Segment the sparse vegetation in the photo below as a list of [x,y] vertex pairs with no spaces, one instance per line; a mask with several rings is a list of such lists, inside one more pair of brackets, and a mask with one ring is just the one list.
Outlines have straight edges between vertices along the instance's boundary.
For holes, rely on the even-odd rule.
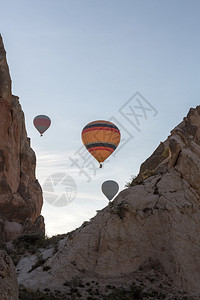
[[133,180],[137,177],[135,175],[131,175],[131,177],[127,183],[126,181],[125,187],[131,187],[132,185]]
[[132,298],[128,298],[128,293],[130,293],[123,288],[119,288],[121,289],[117,289],[113,292],[106,296],[105,297],[104,299],[107,300],[125,300],[130,299]]
[[[180,300],[184,299],[188,299],[185,294],[177,290],[176,291],[172,288],[168,287],[168,282],[163,282],[162,285],[156,284],[158,275],[148,274],[142,279],[137,279],[128,286],[117,287],[111,284],[103,285],[99,283],[101,287],[97,287],[95,281],[87,282],[85,284],[79,283],[83,281],[76,276],[70,281],[63,284],[66,288],[65,292],[61,291],[58,289],[53,292],[48,288],[45,288],[43,292],[38,290],[34,291],[21,285],[20,288],[20,295],[19,299],[24,300],[31,300],[35,299],[40,300],[75,300],[79,299],[102,300],[136,300],[175,299]],[[171,299],[172,294],[175,296]],[[81,285],[85,288],[80,288]],[[173,294],[174,290],[176,294]],[[147,284],[146,280],[149,282]]]
[[[123,288],[118,288],[113,292],[108,295],[107,295],[102,299],[109,300],[134,300],[138,299],[139,300],[144,299],[142,300],[153,299],[151,300],[160,299],[166,299],[166,295],[162,292],[155,290],[157,289],[149,288],[145,289],[139,285],[136,285],[133,283],[128,290],[127,290],[122,287]],[[175,299],[179,299],[177,298],[172,298]],[[183,298],[178,298],[181,299]]]
[[83,282],[81,278],[77,276],[75,276],[70,280],[72,281],[67,281],[62,285],[67,286],[68,286],[73,289],[79,287],[84,287]]
[[30,235],[22,235],[13,241],[14,246],[23,253],[25,251],[29,251],[32,253],[36,253],[38,248],[47,248],[53,245],[55,246],[58,242],[59,241],[67,236],[66,234],[61,235],[57,235],[49,238],[49,237],[37,234],[34,234]]
[[67,299],[65,295],[61,293],[55,295],[54,293],[50,292],[50,290],[49,289],[45,289],[45,292],[42,292],[38,290],[36,291],[31,290],[33,289],[27,288],[26,288],[22,285],[20,285],[19,290],[19,299],[22,300],[58,300],[62,300]]
[[32,267],[28,272],[29,273],[33,271],[35,269],[43,265],[46,261],[46,259],[39,259]]
[[121,219],[123,220],[125,216],[125,214],[127,210],[127,208],[125,207],[123,202],[117,205],[117,214],[120,218]]
[[163,152],[162,155],[165,159],[166,158],[168,157],[170,152],[169,151],[169,147],[165,147]]
[[58,243],[61,239],[64,239],[67,235],[68,234],[57,235],[49,238],[49,237],[38,234],[34,234],[30,235],[26,234],[28,235],[22,235],[13,241],[14,251],[10,251],[9,254],[11,257],[15,265],[18,263],[21,257],[22,256],[27,253],[31,254],[35,254],[38,256],[38,260],[42,259],[40,251],[40,248],[48,248],[52,246],[54,247],[54,252],[56,252],[57,251]]
[[[140,299],[144,300],[165,299],[171,299],[167,298],[173,289],[169,281],[157,284],[158,275],[146,272],[144,277],[138,279],[129,286],[123,286],[119,287],[112,285],[109,281],[102,285],[102,283],[94,280],[88,281],[83,280],[80,276],[74,276],[71,280],[64,283],[62,288],[60,291],[59,289],[52,291],[47,287],[42,292],[38,290],[34,291],[21,285],[19,291],[19,299],[22,300],[75,300],[80,299],[101,300],[133,300]],[[15,254],[25,255],[27,252],[34,253],[37,258],[36,262],[32,267],[31,272],[40,266],[45,273],[52,268],[49,266],[44,266],[45,261],[47,260],[43,259],[41,249],[47,248],[53,246],[55,247],[60,239],[65,237],[67,235],[63,235],[50,238],[43,237],[36,235],[24,235],[15,240],[14,243],[16,250]],[[127,208],[123,202],[116,206],[115,214],[116,214],[123,220],[125,216]],[[175,299],[179,300],[182,299],[187,299],[184,294],[177,291]],[[148,212],[151,208],[144,208],[143,212]],[[152,265],[151,267],[154,271],[157,265]],[[141,266],[141,272],[145,273]]]
[[154,175],[155,171],[156,170],[152,170],[146,169],[142,174],[142,176],[143,180],[144,180],[153,175]]
[[[156,170],[151,170],[147,169],[142,173],[140,174],[142,175],[136,176],[134,175],[133,177],[133,174],[128,182],[126,182],[125,187],[129,187],[128,188],[133,186],[142,184],[143,183],[143,179],[144,180],[153,175],[154,175],[155,171]],[[140,179],[137,178],[140,176]]]

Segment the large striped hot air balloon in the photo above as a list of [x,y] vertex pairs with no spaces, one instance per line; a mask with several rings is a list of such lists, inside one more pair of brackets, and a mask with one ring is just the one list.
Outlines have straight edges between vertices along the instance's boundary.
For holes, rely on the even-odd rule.
[[51,121],[49,117],[45,115],[39,115],[34,118],[33,123],[34,125],[41,135],[42,136],[44,132],[48,129],[51,124]]
[[100,167],[102,167],[101,163],[105,161],[114,151],[117,147],[120,141],[120,132],[116,125],[108,121],[98,120],[100,121],[95,121],[88,124],[83,128],[81,137],[84,145],[86,148],[100,164]]

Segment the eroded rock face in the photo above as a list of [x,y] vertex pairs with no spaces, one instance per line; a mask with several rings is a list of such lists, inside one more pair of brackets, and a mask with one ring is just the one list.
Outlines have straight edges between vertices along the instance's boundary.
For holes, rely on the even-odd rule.
[[191,109],[185,119],[173,130],[169,136],[142,165],[139,174],[132,184],[133,186],[121,192],[114,201],[96,215],[91,221],[84,224],[77,230],[69,234],[61,248],[43,264],[50,270],[43,274],[42,268],[37,268],[29,273],[19,275],[19,280],[28,286],[41,289],[48,286],[52,289],[61,288],[65,280],[71,280],[74,276],[96,278],[109,278],[118,279],[132,274],[137,271],[140,266],[150,259],[155,259],[161,264],[174,285],[184,291],[191,293],[200,293],[200,179],[200,105],[195,109]]
[[18,300],[18,287],[17,276],[16,274],[14,265],[12,261],[8,255],[4,251],[0,251],[0,299],[3,300]]
[[[11,81],[8,66],[6,60],[6,55],[1,36],[0,37],[0,210],[2,217],[0,215],[0,240],[8,241],[16,237],[21,232],[23,232],[23,226],[28,218],[33,223],[40,214],[43,201],[41,188],[35,177],[35,173],[36,159],[34,151],[30,148],[30,141],[27,137],[25,126],[24,115],[19,102],[19,98],[11,94]],[[6,226],[2,225],[6,222]]]
[[11,81],[9,73],[9,70],[6,59],[6,54],[3,43],[1,35],[0,36],[0,96],[1,98],[5,98],[11,101]]

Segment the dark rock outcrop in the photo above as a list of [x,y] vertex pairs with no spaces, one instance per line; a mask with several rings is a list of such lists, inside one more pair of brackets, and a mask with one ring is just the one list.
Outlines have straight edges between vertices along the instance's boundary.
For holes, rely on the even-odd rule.
[[14,265],[12,261],[5,251],[0,251],[0,299],[3,300],[18,300],[18,287],[17,276],[16,274]]
[[[25,230],[24,225],[29,219],[29,231],[31,231],[30,227],[40,215],[43,202],[41,188],[35,177],[35,173],[36,159],[34,151],[30,148],[30,140],[27,136],[25,125],[24,115],[19,102],[19,98],[11,94],[11,80],[6,59],[6,54],[1,36],[0,37],[0,241],[9,241],[13,239]],[[42,230],[44,233],[44,225]]]

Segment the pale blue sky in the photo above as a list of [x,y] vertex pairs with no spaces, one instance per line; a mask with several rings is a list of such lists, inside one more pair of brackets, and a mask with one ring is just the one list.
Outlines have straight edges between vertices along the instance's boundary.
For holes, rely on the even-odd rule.
[[[140,165],[152,152],[158,144],[168,136],[171,129],[181,121],[190,108],[199,104],[200,86],[200,20],[199,15],[200,1],[170,0],[140,0],[136,1],[100,0],[70,0],[45,0],[41,1],[9,0],[1,4],[0,30],[5,44],[13,85],[13,94],[18,95],[25,114],[27,131],[37,158],[37,176],[42,186],[48,175],[61,172],[71,175],[76,182],[78,189],[76,199],[69,205],[63,208],[55,208],[44,201],[43,214],[46,220],[47,235],[66,232],[77,227],[84,221],[95,215],[95,211],[104,207],[108,203],[100,189],[104,180],[110,179],[118,181],[121,191],[131,175],[136,175]],[[134,136],[106,165],[93,176],[90,170],[91,181],[87,183],[87,179],[76,167],[71,167],[69,157],[74,157],[75,152],[82,146],[80,135],[83,127],[89,122],[98,119],[108,119],[113,117]],[[159,113],[155,117],[149,113],[147,120],[141,119],[141,132],[136,131],[131,124],[118,111],[128,99],[138,91],[141,93]],[[32,125],[33,118],[39,114],[47,114],[52,120],[52,125],[42,139]]]

